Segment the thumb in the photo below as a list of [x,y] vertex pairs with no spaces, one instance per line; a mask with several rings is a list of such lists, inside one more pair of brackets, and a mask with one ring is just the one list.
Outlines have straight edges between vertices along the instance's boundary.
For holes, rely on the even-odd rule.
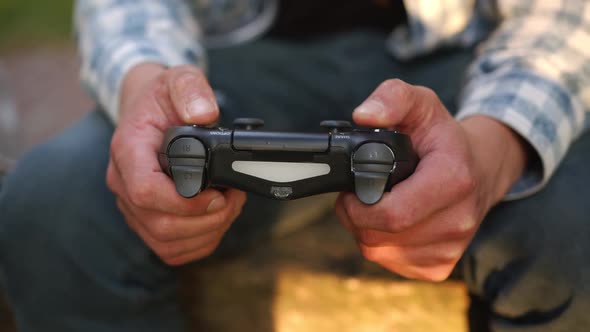
[[353,111],[353,118],[356,123],[363,126],[382,128],[388,128],[395,127],[398,129],[409,132],[413,132],[421,128],[428,128],[438,116],[447,112],[440,112],[444,107],[434,92],[427,88],[408,84],[398,79],[384,81],[360,106]]
[[171,99],[178,117],[186,124],[193,124],[206,125],[214,123],[217,119],[219,115],[219,109],[213,92],[205,76],[201,70],[192,66],[181,66],[173,69],[167,81]]

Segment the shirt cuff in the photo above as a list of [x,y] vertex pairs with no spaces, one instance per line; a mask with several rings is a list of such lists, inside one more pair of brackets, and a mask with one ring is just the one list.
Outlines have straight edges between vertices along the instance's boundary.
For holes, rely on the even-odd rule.
[[113,41],[108,44],[94,50],[93,58],[87,63],[83,63],[81,75],[84,85],[95,98],[114,123],[118,122],[121,85],[126,74],[135,66],[142,63],[157,63],[169,67],[187,64],[197,65],[205,69],[206,65],[205,51],[198,45],[189,45],[185,46],[169,45],[161,42],[157,44],[150,40],[126,40]]
[[541,190],[548,181],[559,163],[564,156],[572,139],[571,119],[566,118],[571,109],[571,102],[566,93],[560,86],[533,73],[525,70],[521,70],[477,78],[466,87],[461,106],[456,118],[461,120],[471,116],[482,115],[496,119],[513,130],[529,143],[536,156],[532,156],[523,174],[505,197],[505,201],[523,198]]

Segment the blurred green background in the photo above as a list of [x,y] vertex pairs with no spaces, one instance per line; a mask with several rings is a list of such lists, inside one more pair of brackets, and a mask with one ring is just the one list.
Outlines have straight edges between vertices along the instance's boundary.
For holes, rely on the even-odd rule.
[[0,0],[0,48],[5,49],[9,48],[34,46],[38,43],[60,43],[71,39],[73,35],[72,28],[72,20],[73,0]]

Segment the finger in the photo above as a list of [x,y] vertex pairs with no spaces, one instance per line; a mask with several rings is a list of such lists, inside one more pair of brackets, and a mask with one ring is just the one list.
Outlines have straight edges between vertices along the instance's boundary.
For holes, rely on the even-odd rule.
[[393,233],[374,230],[357,228],[355,234],[356,241],[367,247],[381,247],[385,246],[408,247],[416,247],[445,242],[458,241],[466,239],[470,240],[477,228],[479,223],[472,210],[471,205],[466,201],[459,205],[450,209],[442,211],[430,218],[416,224],[403,232]]
[[233,222],[241,213],[243,207],[247,200],[247,196],[245,192],[236,189],[228,188],[223,194],[225,197],[227,202],[229,202],[232,206],[230,218]]
[[219,109],[213,92],[205,76],[201,70],[193,66],[182,66],[171,70],[167,82],[170,92],[170,97],[178,115],[186,124],[198,124],[205,125],[214,123],[217,119],[219,115]]
[[120,194],[128,198],[129,202],[139,208],[171,214],[186,216],[195,216],[213,212],[222,208],[227,204],[224,197],[218,190],[208,189],[189,199],[184,198],[177,193],[173,181],[161,170],[154,153],[150,147],[149,134],[143,145],[131,140],[115,152],[111,152],[111,157],[116,172],[110,173],[117,176],[124,185],[124,190],[120,188]]
[[118,201],[118,206],[125,215],[130,228],[138,234],[146,244],[149,247],[161,258],[165,260],[169,258],[180,256],[207,246],[211,244],[219,241],[224,233],[224,229],[217,229],[188,238],[183,238],[170,241],[162,241],[151,234],[145,226],[129,207],[121,201]]
[[[452,156],[441,153],[431,153],[423,158],[412,176],[394,186],[390,192],[384,194],[382,198],[377,204],[371,205],[362,204],[353,194],[347,194],[343,199],[346,210],[354,224],[360,228],[366,228],[388,232],[401,232],[430,217],[442,210],[450,207],[458,203],[474,192],[476,184],[468,166],[459,160],[452,160]],[[444,165],[447,169],[441,172],[440,165]]]
[[107,167],[106,178],[107,187],[116,195],[121,195],[125,194],[124,186],[116,168],[113,163],[112,159],[110,159]]
[[240,210],[236,206],[244,203],[234,199],[221,210],[211,214],[189,217],[185,217],[138,209],[134,207],[123,199],[119,197],[119,204],[125,208],[126,216],[132,221],[139,220],[133,225],[135,231],[148,234],[154,240],[160,242],[173,242],[185,239],[189,239],[213,232],[225,233],[237,215],[236,212]]
[[359,247],[364,257],[368,260],[376,263],[391,271],[398,273],[407,277],[435,281],[440,281],[447,278],[462,255],[466,245],[462,242],[450,242],[421,247],[381,247],[377,248],[360,245]]
[[213,253],[218,246],[220,241],[218,241],[208,245],[197,250],[191,251],[179,256],[167,258],[165,262],[169,265],[176,266],[189,263],[209,256]]
[[448,242],[432,244],[426,246],[412,247],[398,247],[394,246],[374,247],[369,247],[359,244],[362,253],[365,258],[381,265],[385,264],[396,265],[429,266],[440,264],[444,264],[456,262],[461,257],[464,247],[462,240],[457,242]]
[[344,204],[343,198],[345,194],[340,194],[337,199],[335,203],[335,212],[337,216],[339,221],[346,230],[353,235],[357,233],[358,229],[355,227],[347,213]]
[[428,88],[410,85],[398,79],[384,81],[360,106],[353,111],[353,119],[357,124],[365,126],[381,128],[390,128],[394,127],[411,135],[413,140],[418,141],[433,124],[441,119],[450,117],[449,113],[444,111],[444,107],[434,92]]

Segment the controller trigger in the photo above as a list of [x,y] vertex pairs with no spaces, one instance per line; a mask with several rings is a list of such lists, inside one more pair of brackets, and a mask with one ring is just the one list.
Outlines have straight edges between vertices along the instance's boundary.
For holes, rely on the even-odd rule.
[[354,176],[355,178],[355,192],[358,199],[362,202],[369,205],[377,203],[381,198],[386,188],[388,181],[389,173],[375,172],[355,172]]
[[387,145],[380,143],[365,143],[358,148],[353,156],[353,170],[355,181],[355,192],[360,201],[366,204],[373,204],[379,201],[383,194],[387,186],[389,177],[394,167],[395,157],[392,151]]
[[200,192],[202,188],[204,175],[204,167],[206,154],[204,145],[197,139],[188,137],[184,137],[176,140],[172,143],[168,151],[168,156],[170,160],[170,171],[178,193],[185,198],[191,198]]
[[186,198],[191,198],[198,194],[201,190],[204,170],[204,167],[196,166],[171,166],[170,169],[171,169],[172,177],[176,187],[178,193],[182,196]]

